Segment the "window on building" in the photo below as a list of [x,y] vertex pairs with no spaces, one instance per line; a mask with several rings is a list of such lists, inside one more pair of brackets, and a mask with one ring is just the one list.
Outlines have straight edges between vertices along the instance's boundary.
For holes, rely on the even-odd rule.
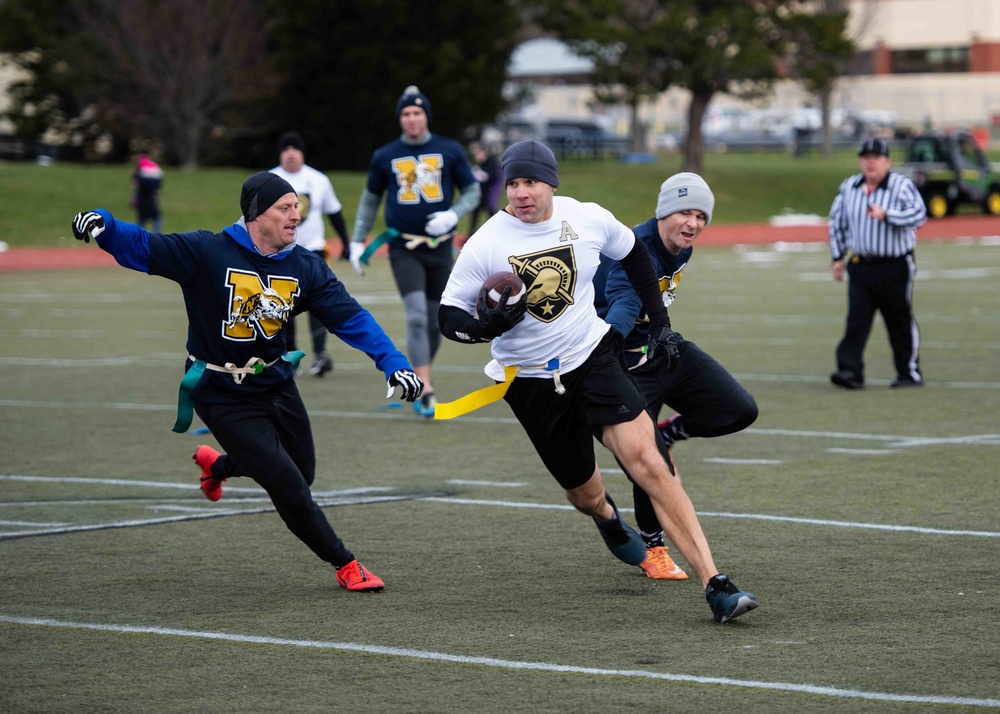
[[916,73],[964,72],[970,71],[969,47],[938,47],[936,48],[897,50],[891,51],[892,72],[897,74]]

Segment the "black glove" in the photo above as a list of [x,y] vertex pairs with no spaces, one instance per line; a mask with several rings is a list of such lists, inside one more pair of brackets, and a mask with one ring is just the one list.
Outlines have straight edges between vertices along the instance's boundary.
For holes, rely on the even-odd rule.
[[527,307],[527,298],[523,297],[513,304],[508,305],[508,300],[513,289],[509,285],[504,288],[495,308],[489,308],[487,301],[487,292],[485,288],[481,289],[477,303],[478,321],[486,338],[492,339],[510,330],[524,319]]
[[72,228],[74,236],[77,240],[82,240],[86,243],[89,243],[91,238],[96,239],[105,229],[105,221],[101,215],[93,211],[79,212],[74,218],[72,224]]
[[391,398],[396,387],[401,387],[401,398],[408,402],[414,402],[422,393],[424,388],[424,384],[420,378],[411,369],[400,369],[391,374],[387,381],[387,399]]
[[674,332],[668,325],[653,326],[650,331],[646,354],[647,364],[657,363],[662,359],[662,366],[668,373],[672,373],[676,367],[679,360],[679,346],[682,340],[681,334]]

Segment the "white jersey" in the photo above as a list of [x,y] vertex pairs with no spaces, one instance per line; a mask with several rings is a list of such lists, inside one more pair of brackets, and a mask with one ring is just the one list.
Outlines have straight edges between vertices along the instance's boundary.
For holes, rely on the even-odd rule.
[[303,165],[299,172],[291,173],[278,166],[269,171],[288,181],[298,195],[298,210],[302,219],[296,231],[296,243],[310,251],[320,251],[326,246],[325,235],[324,215],[334,214],[342,210],[342,206],[337,197],[330,181],[325,174],[307,165]]
[[459,308],[470,314],[475,314],[478,295],[483,284],[491,274],[503,271],[516,272],[526,284],[528,304],[526,318],[512,329],[492,341],[491,350],[494,360],[486,366],[485,373],[494,380],[503,380],[503,366],[519,366],[518,377],[551,377],[556,366],[561,373],[569,372],[587,359],[610,327],[595,311],[593,279],[603,253],[617,261],[623,258],[634,248],[634,233],[605,209],[595,203],[583,203],[568,197],[553,196],[553,217],[540,223],[525,223],[505,212],[494,214],[465,244],[455,264],[440,303]]

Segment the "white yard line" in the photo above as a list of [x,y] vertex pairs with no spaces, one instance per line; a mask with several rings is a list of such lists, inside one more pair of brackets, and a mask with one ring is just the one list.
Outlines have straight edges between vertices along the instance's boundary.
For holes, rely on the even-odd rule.
[[595,677],[617,677],[787,692],[842,699],[1000,708],[1000,699],[893,693],[850,689],[808,684],[714,677],[631,669],[613,669],[545,662],[510,660],[484,656],[458,655],[444,652],[350,642],[291,639],[219,632],[156,627],[76,622],[42,618],[19,617],[0,614],[0,622],[25,626],[86,630],[119,634],[132,634],[268,645],[276,647],[345,651],[415,660],[487,667],[494,669],[578,674]]
[[[365,488],[313,493],[321,507],[368,504],[402,501],[417,502],[421,501],[452,504],[510,508],[570,511],[575,510],[568,504],[553,504],[438,496],[415,496],[406,494],[377,496],[364,494],[379,492],[384,493],[394,490],[389,487],[370,487]],[[770,521],[832,527],[852,528],[933,535],[966,536],[992,538],[1000,538],[1000,532],[933,528],[916,526],[829,520],[756,513],[709,512],[699,511],[699,517]],[[274,508],[232,509],[219,505],[219,510],[182,516],[132,520],[4,533],[0,533],[0,540],[41,535],[55,535],[74,532],[146,526],[235,515],[244,515],[271,512]],[[108,481],[119,483],[119,479],[88,479],[76,477],[28,477],[0,475],[0,480],[43,480],[51,482],[66,481],[74,483],[91,483],[98,485]],[[29,502],[0,502],[0,507],[25,507]],[[176,487],[174,483],[143,482],[148,486]],[[30,505],[45,506],[53,504],[45,501],[33,501]],[[631,508],[623,507],[622,512],[633,512]],[[241,498],[240,503],[252,500]],[[202,509],[212,509],[209,505]],[[126,505],[132,501],[121,502]]]

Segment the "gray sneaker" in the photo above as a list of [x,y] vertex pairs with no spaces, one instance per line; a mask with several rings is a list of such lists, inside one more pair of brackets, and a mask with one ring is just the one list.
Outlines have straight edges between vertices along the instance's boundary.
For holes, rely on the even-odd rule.
[[646,556],[646,547],[640,535],[623,521],[613,499],[605,492],[606,501],[614,508],[614,518],[609,521],[601,521],[596,518],[594,520],[608,548],[615,557],[630,565],[638,565],[644,561]]
[[334,364],[333,360],[326,351],[317,356],[310,370],[310,374],[315,377],[323,377],[327,372],[332,372],[334,368]]
[[716,622],[723,623],[736,618],[759,606],[759,603],[754,595],[740,590],[723,574],[719,574],[710,579],[706,592],[706,598],[711,608]]

